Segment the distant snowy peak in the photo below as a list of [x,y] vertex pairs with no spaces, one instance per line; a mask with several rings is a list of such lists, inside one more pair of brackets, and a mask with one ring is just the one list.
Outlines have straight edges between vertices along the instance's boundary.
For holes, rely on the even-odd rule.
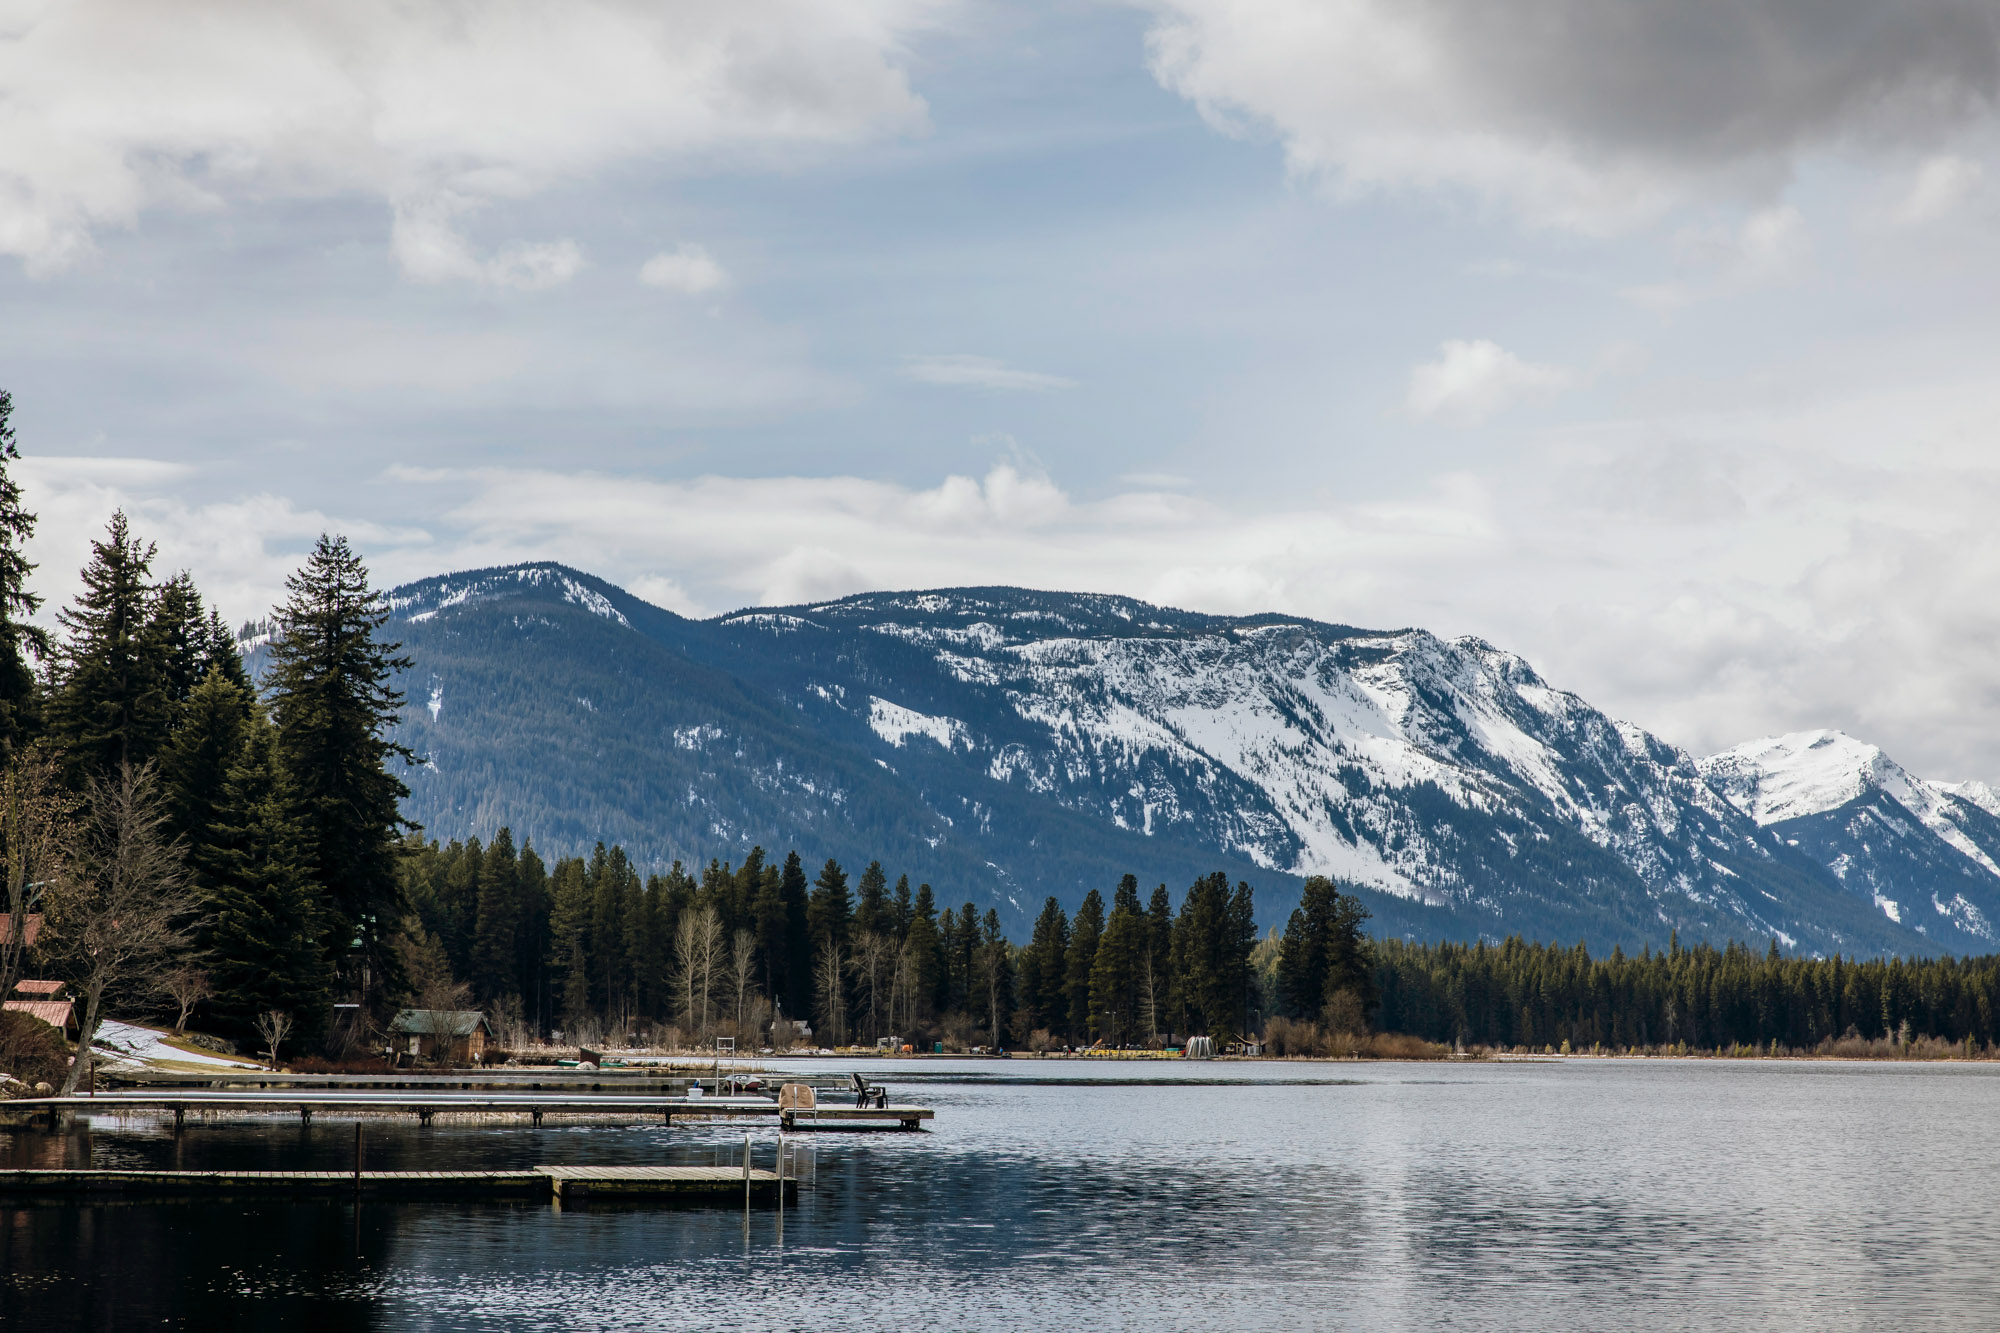
[[1822,729],[1760,739],[1699,760],[1699,767],[1712,786],[1764,827],[1834,811],[1872,793],[1883,793],[1908,810],[1931,832],[1989,873],[2000,877],[2000,864],[1967,828],[1966,805],[1990,815],[2000,815],[2000,794],[1982,782],[1949,784],[1916,779],[1879,748],[1835,730]]
[[1876,746],[1861,742],[1839,731],[1821,729],[1754,740],[1700,760],[1699,767],[1709,783],[1762,826],[1837,809],[1874,787],[1908,787],[1912,780]]
[[604,592],[589,585],[596,581],[558,564],[544,562],[444,576],[397,588],[385,598],[394,618],[419,624],[450,608],[516,593],[525,589],[538,589],[556,593],[566,602],[627,627],[631,623]]

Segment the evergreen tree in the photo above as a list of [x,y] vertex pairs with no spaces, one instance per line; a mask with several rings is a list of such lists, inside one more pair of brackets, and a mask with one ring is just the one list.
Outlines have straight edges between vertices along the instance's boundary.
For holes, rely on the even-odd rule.
[[236,646],[236,641],[216,610],[210,609],[202,634],[201,676],[218,670],[233,683],[246,690],[252,690],[253,687]]
[[36,566],[26,559],[25,549],[35,530],[38,518],[24,508],[20,487],[8,465],[20,461],[15,431],[11,423],[13,403],[9,392],[0,389],[0,767],[11,760],[14,751],[40,729],[40,713],[36,677],[29,660],[44,661],[50,657],[52,645],[46,631],[31,621],[43,602],[28,590],[27,583]]
[[913,900],[907,874],[899,876],[890,909],[890,919],[887,930],[899,942],[906,938],[913,916]]
[[811,937],[808,919],[808,885],[798,853],[793,850],[785,861],[779,882],[779,902],[782,909],[783,961],[782,991],[779,978],[774,976],[771,983],[782,1002],[784,1012],[798,1017],[809,1013],[813,998]]
[[477,876],[476,915],[469,976],[477,998],[489,1001],[519,994],[517,977],[518,937],[522,915],[520,866],[510,828],[503,825],[487,848]]
[[892,908],[888,896],[886,876],[879,861],[872,861],[858,881],[853,923],[856,932],[885,933],[891,929]]
[[942,947],[933,892],[928,882],[918,886],[913,905],[911,924],[904,944],[911,963],[911,991],[919,1001],[917,1019],[923,1022],[936,1008],[942,983],[943,962]]
[[170,716],[157,640],[149,632],[152,591],[148,581],[154,549],[132,535],[122,510],[114,513],[104,541],[92,540],[92,558],[81,573],[84,587],[73,604],[57,613],[65,637],[55,660],[55,682],[48,710],[50,731],[77,779],[116,771],[122,763],[138,767],[152,759],[167,738]]
[[435,885],[436,899],[435,915],[420,913],[425,925],[441,948],[454,978],[468,978],[473,972],[473,956],[486,852],[479,838],[471,836],[460,846],[454,842],[441,881]]
[[553,978],[551,997],[556,1018],[567,1028],[575,1028],[591,1011],[590,994],[591,971],[588,956],[591,892],[584,861],[573,857],[560,860],[551,879],[551,911],[549,963]]
[[1090,975],[1090,1003],[1105,1039],[1120,1046],[1152,1034],[1140,1032],[1141,990],[1150,949],[1148,921],[1139,901],[1136,876],[1125,875],[1114,895],[1114,904],[1097,948]]
[[829,858],[814,882],[813,891],[808,904],[808,920],[812,955],[816,960],[830,943],[846,955],[852,913],[846,873],[836,860]]
[[152,598],[146,630],[149,654],[158,665],[161,691],[171,720],[177,720],[179,711],[207,674],[211,657],[207,614],[190,574],[183,570],[160,585]]
[[1174,926],[1171,961],[1174,983],[1173,1005],[1185,1032],[1208,1034],[1220,1040],[1234,1037],[1245,1023],[1250,974],[1249,953],[1256,943],[1254,913],[1249,886],[1241,883],[1232,896],[1226,876],[1219,872],[1199,879],[1190,889]]
[[1030,1033],[1038,1029],[1056,1033],[1067,1031],[1068,1001],[1064,982],[1066,958],[1069,944],[1069,921],[1058,900],[1049,895],[1034,925],[1030,941],[1019,960],[1018,979],[1024,1027]]
[[367,571],[344,537],[321,537],[303,569],[287,579],[287,602],[278,611],[268,682],[282,761],[296,792],[310,880],[324,889],[327,953],[340,960],[356,954],[364,1003],[398,973],[391,938],[403,919],[403,906],[396,866],[400,830],[410,826],[398,809],[408,790],[390,766],[416,762],[412,751],[388,739],[404,699],[392,679],[412,663],[377,637],[389,613],[369,584]]
[[195,688],[182,710],[181,722],[158,760],[169,834],[182,840],[199,888],[210,873],[205,845],[232,768],[239,762],[258,706],[249,691],[218,670],[211,671]]
[[1064,989],[1067,1000],[1068,1029],[1073,1042],[1087,1043],[1093,1039],[1096,1027],[1091,1006],[1091,975],[1105,923],[1103,899],[1097,890],[1091,889],[1072,920],[1070,942],[1065,961]]
[[250,1034],[257,1016],[272,1009],[292,1014],[300,1040],[316,1037],[327,1014],[329,971],[323,949],[317,894],[301,851],[307,844],[278,754],[275,730],[258,720],[249,727],[240,758],[231,771],[206,842],[210,850],[209,945],[215,995],[210,1006],[224,1026],[240,1034]]

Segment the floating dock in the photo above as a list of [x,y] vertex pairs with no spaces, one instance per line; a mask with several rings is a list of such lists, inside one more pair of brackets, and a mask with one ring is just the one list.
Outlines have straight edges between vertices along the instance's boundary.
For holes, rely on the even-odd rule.
[[242,1196],[301,1198],[430,1198],[572,1202],[591,1197],[774,1200],[780,1188],[796,1194],[798,1179],[769,1170],[720,1167],[618,1166],[543,1166],[511,1171],[223,1171],[35,1169],[0,1170],[0,1198],[85,1197],[153,1200]]
[[936,1113],[922,1106],[781,1108],[777,1102],[762,1098],[712,1097],[662,1097],[626,1094],[522,1093],[485,1095],[456,1092],[357,1093],[217,1092],[190,1090],[170,1093],[121,1091],[65,1097],[24,1098],[0,1102],[0,1116],[53,1118],[63,1112],[119,1115],[146,1112],[171,1115],[179,1127],[188,1117],[222,1113],[279,1113],[295,1115],[309,1125],[316,1115],[411,1115],[428,1125],[437,1114],[525,1115],[538,1125],[547,1114],[654,1118],[670,1125],[675,1118],[778,1118],[785,1129],[918,1129]]

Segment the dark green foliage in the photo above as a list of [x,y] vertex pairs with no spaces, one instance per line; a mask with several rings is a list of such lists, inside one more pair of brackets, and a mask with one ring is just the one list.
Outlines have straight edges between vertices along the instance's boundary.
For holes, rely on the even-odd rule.
[[251,691],[217,668],[196,685],[180,712],[180,723],[159,757],[160,774],[171,834],[182,839],[188,850],[188,860],[198,879],[209,876],[207,841],[232,768],[239,762],[253,722],[262,725]]
[[114,771],[122,762],[137,766],[151,760],[167,739],[173,711],[166,689],[161,644],[152,623],[153,590],[148,582],[154,547],[133,536],[121,510],[112,516],[105,539],[92,541],[92,558],[82,572],[83,590],[74,603],[57,614],[65,635],[54,665],[54,682],[48,709],[49,731],[77,780]]
[[845,950],[852,909],[846,874],[837,861],[829,858],[815,881],[808,907],[808,924],[812,957],[817,959],[826,945],[831,944]]
[[53,647],[45,630],[31,622],[42,600],[28,590],[27,580],[37,566],[28,561],[24,551],[36,528],[37,517],[25,509],[20,488],[8,465],[20,461],[12,419],[13,402],[9,392],[0,389],[0,764],[10,760],[16,747],[34,735],[40,724],[36,679],[29,659],[47,660]]
[[296,803],[276,754],[275,733],[260,720],[250,727],[239,761],[231,771],[208,837],[208,948],[216,994],[208,1009],[226,1028],[248,1036],[259,1013],[274,1009],[292,1013],[300,1040],[316,1037],[327,1015],[329,978],[318,912],[319,895],[303,853],[308,841],[295,813]]
[[1170,959],[1173,981],[1172,1002],[1181,1032],[1205,1033],[1223,1040],[1235,1037],[1247,1024],[1251,980],[1248,956],[1256,941],[1253,904],[1249,884],[1240,882],[1232,896],[1225,874],[1218,872],[1199,879],[1189,891],[1173,930]]
[[266,683],[279,735],[280,753],[298,802],[305,861],[312,881],[324,888],[326,941],[331,956],[344,958],[353,950],[373,979],[394,976],[394,955],[389,943],[404,914],[396,862],[399,834],[407,826],[398,805],[409,791],[390,769],[392,761],[415,762],[413,753],[388,738],[404,701],[391,679],[410,662],[377,636],[388,613],[370,586],[366,569],[345,538],[321,536],[304,568],[287,580],[287,603],[276,612],[277,629]]
[[1316,876],[1305,881],[1300,907],[1292,913],[1283,937],[1278,966],[1279,999],[1288,1016],[1315,1019],[1335,995],[1345,992],[1354,996],[1364,1016],[1374,1011],[1379,999],[1373,972],[1373,957],[1362,927],[1369,914],[1356,898],[1340,894],[1331,880]]
[[1065,962],[1064,984],[1067,1003],[1068,1030],[1074,1039],[1088,1041],[1097,1034],[1091,1006],[1091,975],[1105,923],[1103,900],[1097,890],[1092,889],[1086,895],[1071,923],[1070,945]]
[[1151,948],[1148,920],[1139,902],[1136,876],[1126,875],[1115,892],[1113,906],[1097,948],[1091,969],[1091,1008],[1106,1042],[1120,1045],[1153,1039],[1155,1018],[1146,991]]
[[1019,994],[1022,1017],[1019,1025],[1026,1036],[1039,1029],[1053,1033],[1067,1031],[1068,1005],[1064,971],[1070,937],[1069,921],[1058,900],[1050,895],[1035,923],[1029,944],[1023,949],[1017,965]]
[[1867,960],[1784,957],[1771,948],[1757,952],[1742,945],[1679,947],[1594,958],[1581,943],[1573,947],[1527,943],[1516,937],[1497,945],[1377,943],[1375,973],[1382,996],[1379,1027],[1439,1041],[1512,1046],[1676,1046],[1714,1050],[1771,1044],[1807,1049],[1851,1035],[1872,1040],[1908,1036],[1988,1045],[2000,1040],[2000,955],[1965,958]]

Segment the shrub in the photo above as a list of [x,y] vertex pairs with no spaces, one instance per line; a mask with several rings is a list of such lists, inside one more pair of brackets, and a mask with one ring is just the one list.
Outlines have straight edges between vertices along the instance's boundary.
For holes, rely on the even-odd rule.
[[51,1025],[27,1014],[0,1010],[0,1072],[6,1072],[21,1080],[26,1087],[16,1089],[17,1095],[28,1095],[37,1081],[59,1085],[67,1071],[71,1049],[60,1031]]

